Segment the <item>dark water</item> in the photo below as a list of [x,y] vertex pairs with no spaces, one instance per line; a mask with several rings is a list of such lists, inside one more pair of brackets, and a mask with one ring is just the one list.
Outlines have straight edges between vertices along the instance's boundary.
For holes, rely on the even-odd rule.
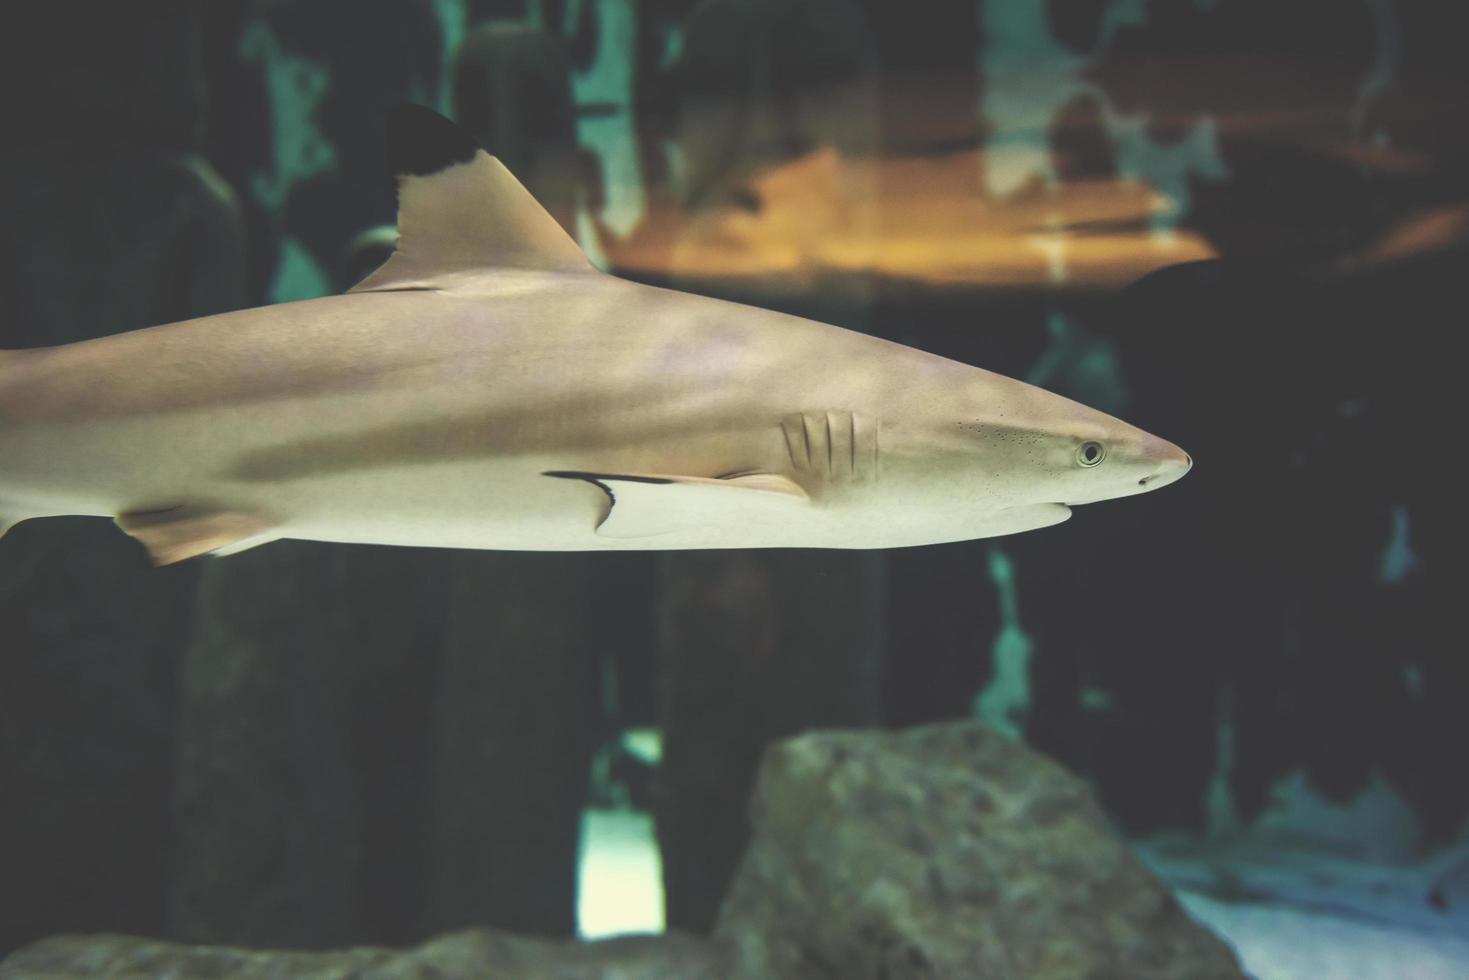
[[1456,616],[1466,548],[1457,470],[1465,441],[1455,396],[1469,226],[1463,63],[1446,5],[1427,0],[1172,3],[861,3],[856,1],[228,2],[37,6],[4,30],[4,220],[0,222],[0,348],[48,345],[348,287],[383,254],[361,234],[394,218],[381,142],[385,107],[408,100],[444,108],[511,167],[601,265],[624,275],[825,319],[1027,379],[1125,417],[1186,447],[1198,464],[1186,481],[1143,499],[1085,508],[1069,524],[1012,538],[876,554],[769,552],[616,556],[450,553],[283,542],[234,558],[152,570],[136,545],[104,520],[58,519],[21,524],[0,546],[0,953],[54,932],[116,930],[197,941],[300,946],[406,942],[472,922],[553,935],[573,932],[578,818],[584,805],[620,792],[587,774],[625,727],[661,725],[665,760],[655,775],[624,758],[611,768],[658,819],[669,925],[705,929],[744,841],[743,802],[762,744],[810,726],[897,726],[976,712],[1082,772],[1123,830],[1229,833],[1266,818],[1282,785],[1347,805],[1371,786],[1412,816],[1381,849],[1405,857],[1453,840],[1468,810],[1469,672]]

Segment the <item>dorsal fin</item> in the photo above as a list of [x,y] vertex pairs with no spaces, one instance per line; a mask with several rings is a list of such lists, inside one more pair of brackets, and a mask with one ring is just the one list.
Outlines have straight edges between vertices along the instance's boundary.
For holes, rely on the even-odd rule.
[[573,239],[500,162],[480,148],[467,132],[434,111],[415,105],[398,105],[390,111],[387,128],[389,160],[398,182],[398,244],[394,255],[350,292],[446,288],[480,271],[502,268],[587,273],[596,271]]

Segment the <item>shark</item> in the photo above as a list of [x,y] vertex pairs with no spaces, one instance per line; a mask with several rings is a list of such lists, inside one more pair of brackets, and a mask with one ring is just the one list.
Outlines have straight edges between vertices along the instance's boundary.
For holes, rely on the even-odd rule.
[[398,186],[398,243],[386,263],[345,294],[225,313],[55,347],[0,351],[0,530],[26,518],[66,515],[110,516],[159,563],[231,554],[279,539],[508,550],[779,548],[891,548],[991,537],[1059,524],[1079,505],[1151,491],[1181,478],[1193,461],[1179,447],[1115,418],[1030,384],[872,336],[781,313],[628,281],[600,271],[509,171],[453,122],[424,107],[398,106],[388,114],[388,155]]

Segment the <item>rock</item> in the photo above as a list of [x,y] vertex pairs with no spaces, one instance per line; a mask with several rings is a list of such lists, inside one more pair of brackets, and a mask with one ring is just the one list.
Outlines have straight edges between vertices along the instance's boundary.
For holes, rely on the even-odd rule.
[[727,953],[715,944],[678,934],[653,937],[630,937],[593,943],[547,942],[476,929],[443,935],[415,948],[401,951],[364,947],[327,952],[255,951],[229,947],[189,946],[115,935],[56,937],[29,946],[0,963],[0,980],[58,980],[83,976],[105,976],[122,978],[169,977],[179,980],[228,977],[238,980],[293,978],[316,980],[411,980],[482,980],[507,976],[520,980],[633,980],[652,977],[676,977],[687,980],[725,977],[729,968]]
[[753,838],[719,915],[716,935],[736,944],[741,977],[960,978],[1050,977],[1208,980],[1243,976],[1226,944],[1195,923],[1113,832],[1086,785],[1055,763],[976,723],[966,721],[915,728],[898,734],[819,732],[782,742],[766,753],[752,805]]
[[472,978],[509,976],[522,980],[671,977],[753,980],[956,978],[1077,978],[1081,980],[1243,980],[1226,944],[1195,923],[1108,826],[1088,787],[1062,767],[978,724],[958,721],[896,733],[826,732],[785,740],[766,753],[752,806],[753,836],[710,941],[680,933],[588,943],[546,941],[475,929],[443,935],[411,950],[366,947],[314,953],[180,945],[112,935],[56,937],[22,949],[0,965],[0,980],[84,976],[205,978]]

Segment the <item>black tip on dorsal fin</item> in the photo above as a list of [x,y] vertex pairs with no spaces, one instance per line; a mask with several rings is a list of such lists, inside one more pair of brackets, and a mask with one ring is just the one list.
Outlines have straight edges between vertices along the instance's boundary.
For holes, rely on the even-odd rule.
[[389,166],[395,176],[429,176],[454,165],[472,160],[480,148],[474,138],[453,122],[431,109],[414,104],[398,104],[390,110],[387,121],[387,153]]

